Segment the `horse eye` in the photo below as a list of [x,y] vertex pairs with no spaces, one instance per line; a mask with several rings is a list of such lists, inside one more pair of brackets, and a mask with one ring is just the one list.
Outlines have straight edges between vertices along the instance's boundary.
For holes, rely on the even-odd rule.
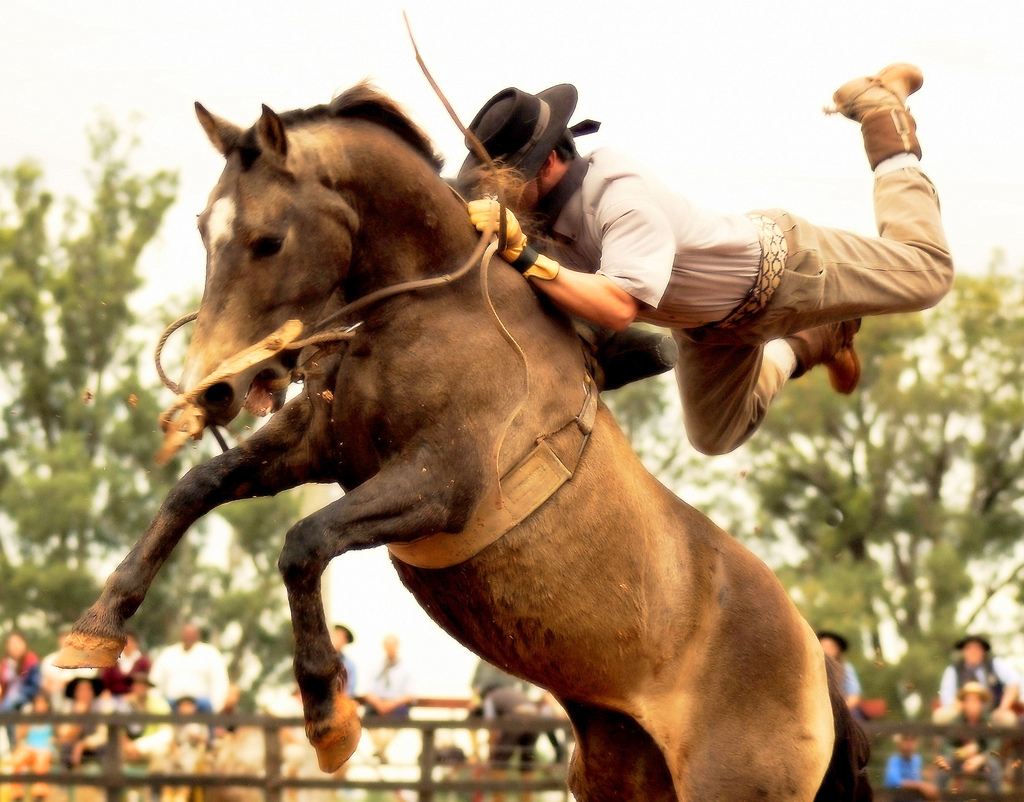
[[283,237],[261,237],[252,244],[252,252],[255,258],[266,258],[274,255],[281,250],[283,243]]

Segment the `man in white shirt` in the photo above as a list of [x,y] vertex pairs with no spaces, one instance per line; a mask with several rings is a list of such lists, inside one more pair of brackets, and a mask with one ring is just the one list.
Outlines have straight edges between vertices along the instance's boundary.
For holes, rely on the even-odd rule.
[[[390,634],[383,639],[384,659],[378,671],[373,674],[363,699],[367,707],[367,712],[379,716],[397,719],[408,718],[411,707],[416,698],[415,684],[412,673],[408,667],[399,657],[399,641],[396,635]],[[387,762],[385,751],[396,735],[396,730],[375,728],[369,731],[375,747],[375,756],[382,762]]]
[[[576,105],[576,89],[566,83],[534,95],[508,88],[488,101],[469,127],[493,158],[518,171],[525,183],[515,209],[538,219],[542,254],[533,249],[510,214],[504,258],[563,310],[619,332],[636,320],[671,328],[679,351],[676,371],[688,438],[697,449],[710,455],[730,452],[754,433],[787,380],[823,364],[836,391],[852,393],[860,378],[860,360],[852,344],[862,316],[920,310],[935,304],[949,290],[953,272],[934,187],[920,169],[916,125],[904,102],[924,82],[920,70],[909,64],[893,64],[872,77],[852,80],[835,92],[836,111],[860,124],[870,165],[875,174],[874,198],[879,237],[867,237],[815,225],[777,208],[736,216],[711,213],[664,188],[654,174],[609,148],[579,157],[572,134],[595,130],[592,121],[581,131],[567,125]],[[497,218],[496,202],[484,199],[469,202],[471,219],[480,230]],[[482,191],[490,191],[473,154],[461,169],[457,186],[470,193],[482,175]]]
[[186,624],[181,628],[180,642],[164,649],[157,658],[150,672],[150,680],[173,707],[180,698],[189,697],[195,699],[199,712],[218,712],[222,709],[228,693],[229,682],[224,658],[216,647],[200,641],[200,629],[193,624]]

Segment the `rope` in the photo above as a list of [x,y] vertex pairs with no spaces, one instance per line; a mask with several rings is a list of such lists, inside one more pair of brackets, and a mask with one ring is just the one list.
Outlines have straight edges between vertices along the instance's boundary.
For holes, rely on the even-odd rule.
[[173,322],[165,329],[159,340],[155,351],[154,358],[157,372],[160,378],[167,388],[172,390],[176,394],[180,395],[181,391],[179,385],[171,380],[166,374],[162,367],[161,360],[162,351],[169,337],[180,327],[194,320],[198,317],[198,310],[184,316]]

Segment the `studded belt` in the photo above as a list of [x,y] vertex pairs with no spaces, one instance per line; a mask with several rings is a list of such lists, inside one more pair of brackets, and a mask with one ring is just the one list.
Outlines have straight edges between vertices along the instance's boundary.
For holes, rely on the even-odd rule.
[[751,213],[747,215],[755,226],[761,246],[761,257],[757,276],[751,288],[743,299],[727,316],[717,323],[711,324],[712,328],[738,328],[749,322],[765,308],[779,285],[788,254],[787,244],[782,230],[775,221],[765,215]]

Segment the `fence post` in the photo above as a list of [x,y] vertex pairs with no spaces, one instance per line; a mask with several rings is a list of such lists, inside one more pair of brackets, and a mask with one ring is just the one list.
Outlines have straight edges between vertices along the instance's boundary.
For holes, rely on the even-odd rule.
[[107,727],[107,741],[103,750],[101,764],[105,784],[105,797],[108,802],[120,802],[124,788],[124,776],[121,745],[123,727],[119,724],[109,723]]
[[265,761],[265,802],[281,802],[282,794],[281,779],[282,759],[280,737],[280,728],[264,725]]
[[419,802],[433,802],[434,796],[434,783],[433,772],[436,756],[436,744],[435,740],[436,730],[431,727],[423,727],[422,732],[422,748],[419,759],[420,777],[421,786],[418,797]]

